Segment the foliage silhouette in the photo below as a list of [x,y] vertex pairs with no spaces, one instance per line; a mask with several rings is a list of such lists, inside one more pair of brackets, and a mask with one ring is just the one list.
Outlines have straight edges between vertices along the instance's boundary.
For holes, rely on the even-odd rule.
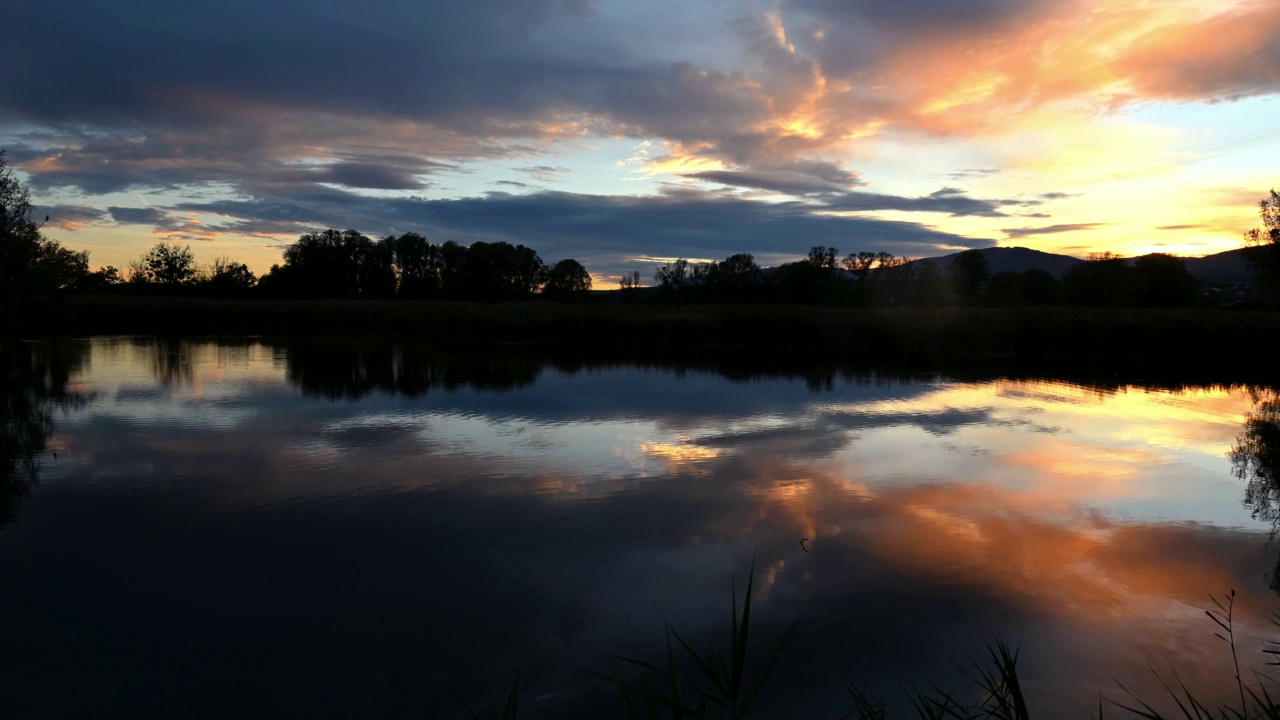
[[1244,237],[1248,250],[1246,258],[1254,270],[1259,284],[1270,301],[1275,302],[1280,301],[1280,195],[1273,189],[1259,203],[1259,214],[1263,226],[1251,229],[1245,233]]
[[[1272,523],[1271,537],[1273,541],[1280,530],[1280,396],[1274,388],[1255,387],[1249,390],[1254,407],[1246,417],[1243,427],[1228,455],[1237,478],[1245,482],[1244,505],[1250,509],[1252,518]],[[1270,587],[1280,593],[1280,559],[1270,578]]]
[[17,300],[31,295],[54,294],[74,287],[88,275],[88,251],[73,251],[44,236],[41,230],[42,224],[35,219],[35,209],[31,202],[29,191],[18,181],[4,159],[4,150],[0,148],[0,312],[5,313],[0,319],[9,324],[17,310]]
[[160,242],[155,245],[137,261],[130,262],[131,274],[130,281],[134,283],[149,283],[167,286],[178,286],[191,284],[195,281],[198,269],[190,246],[180,246],[175,243]]
[[546,281],[543,291],[547,297],[555,299],[568,299],[589,291],[592,285],[591,277],[586,268],[574,259],[566,259],[558,262],[546,272]]
[[13,520],[18,504],[38,480],[42,454],[53,431],[53,410],[68,409],[82,405],[88,399],[68,389],[68,379],[83,365],[86,346],[80,343],[1,343],[0,348],[0,529]]
[[959,254],[947,268],[947,275],[951,285],[961,302],[972,303],[976,300],[990,278],[989,266],[985,257],[978,250],[969,250]]
[[247,265],[221,255],[199,271],[196,281],[202,290],[207,294],[219,297],[246,297],[257,282],[257,278]]

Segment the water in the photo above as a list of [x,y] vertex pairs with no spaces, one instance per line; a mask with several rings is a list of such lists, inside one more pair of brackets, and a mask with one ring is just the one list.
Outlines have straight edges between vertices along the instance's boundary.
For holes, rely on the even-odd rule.
[[1278,555],[1265,507],[1249,507],[1229,454],[1275,394],[1239,388],[1098,387],[1048,380],[957,381],[937,374],[855,371],[794,376],[737,357],[730,371],[711,363],[633,365],[541,360],[517,353],[442,353],[398,345],[98,339],[6,350],[8,453],[16,463],[0,489],[0,612],[8,621],[0,643],[0,714],[7,716],[458,717],[467,702],[483,714],[518,681],[523,717],[600,717],[620,711],[617,694],[582,671],[604,669],[603,651],[656,660],[666,622],[699,644],[726,634],[731,585],[740,593],[754,558],[753,644],[761,658],[790,623],[799,621],[758,707],[758,717],[836,717],[851,709],[845,677],[894,699],[906,683],[970,692],[956,665],[973,667],[996,637],[1021,647],[1019,671],[1036,717],[1084,717],[1105,697],[1127,700],[1115,680],[1160,703],[1153,670],[1218,702],[1234,696],[1230,655],[1203,610],[1234,587],[1241,661],[1264,670],[1259,637],[1280,637],[1265,616],[1280,607],[1271,585]]

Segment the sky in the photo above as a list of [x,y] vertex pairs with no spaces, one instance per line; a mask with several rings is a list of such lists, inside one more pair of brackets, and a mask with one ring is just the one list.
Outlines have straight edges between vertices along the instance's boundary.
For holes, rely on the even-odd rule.
[[1257,224],[1256,204],[1280,178],[1280,4],[1270,0],[708,0],[473,0],[462,2],[303,0],[192,2],[185,0],[19,0],[7,10],[6,70],[0,70],[0,146],[48,220],[46,235],[90,254],[91,265],[123,266],[160,240],[190,244],[199,261],[226,255],[264,273],[299,234],[325,228],[354,228],[372,237],[416,231],[437,242],[505,241],[533,246],[548,263],[575,257],[607,288],[632,269],[649,278],[657,264],[673,259],[714,260],[749,251],[765,266],[799,259],[814,244],[924,258],[970,248],[1018,246],[1082,256],[1091,252],[1209,254],[1242,245],[1242,232]]

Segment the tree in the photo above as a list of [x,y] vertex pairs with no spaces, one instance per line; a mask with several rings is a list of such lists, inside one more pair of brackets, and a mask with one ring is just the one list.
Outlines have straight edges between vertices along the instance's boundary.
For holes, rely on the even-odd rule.
[[622,277],[618,279],[618,289],[627,292],[634,290],[640,290],[640,270],[631,270],[631,273],[622,273]]
[[977,297],[990,276],[989,266],[985,256],[978,250],[967,250],[956,256],[947,269],[948,278],[952,286],[962,301],[970,301]]
[[722,300],[739,302],[759,299],[764,287],[762,271],[751,253],[741,253],[730,256],[716,264],[712,279],[712,291]]
[[101,292],[111,287],[122,283],[123,279],[116,267],[108,265],[97,270],[86,274],[76,285],[76,289],[83,292]]
[[393,250],[395,270],[398,276],[398,288],[397,293],[400,297],[412,299],[426,299],[434,297],[439,294],[442,285],[441,272],[442,259],[440,248],[418,233],[407,232],[396,238],[387,238]]
[[22,294],[26,288],[30,268],[39,252],[41,236],[40,227],[32,218],[33,210],[28,193],[4,162],[4,151],[0,149],[0,289],[11,298]]
[[476,242],[466,249],[462,270],[462,283],[464,298],[485,301],[503,301],[527,299],[540,290],[545,281],[546,267],[536,251],[523,245],[514,246],[505,242]]
[[11,301],[24,295],[56,292],[75,286],[88,272],[88,251],[71,251],[41,233],[41,225],[33,219],[34,209],[31,203],[29,191],[18,181],[4,160],[4,151],[0,149],[0,301]]
[[664,289],[670,291],[678,291],[684,287],[688,278],[689,270],[689,262],[682,257],[672,262],[661,266],[655,271],[654,279]]
[[815,246],[810,249],[806,258],[808,262],[816,267],[823,269],[835,269],[838,252],[837,248],[830,248],[820,245]]
[[1065,301],[1071,305],[1101,307],[1130,307],[1140,304],[1147,291],[1125,259],[1109,252],[1091,254],[1086,262],[1079,263],[1066,272],[1062,281],[1062,290]]
[[257,276],[245,265],[225,256],[215,257],[211,263],[200,272],[199,284],[206,290],[218,294],[238,294],[246,292],[257,284]]
[[1254,270],[1259,286],[1273,298],[1280,297],[1280,195],[1273,189],[1259,203],[1259,215],[1262,221],[1262,227],[1250,229],[1244,236],[1247,247],[1246,258]]
[[1201,285],[1186,268],[1185,259],[1162,253],[1153,253],[1137,259],[1134,263],[1134,269],[1145,292],[1142,304],[1155,307],[1183,307],[1197,303],[1201,295]]
[[284,265],[273,269],[266,284],[271,294],[311,298],[342,298],[385,297],[394,292],[395,280],[392,249],[387,242],[376,243],[353,228],[343,231],[329,229],[321,232],[304,234],[284,251]]
[[190,246],[179,246],[174,243],[159,242],[138,260],[130,263],[132,274],[131,281],[136,282],[173,286],[190,284],[196,279],[197,267]]
[[547,271],[546,282],[543,291],[549,297],[565,297],[590,291],[592,283],[590,275],[584,266],[574,259],[566,259],[558,262]]

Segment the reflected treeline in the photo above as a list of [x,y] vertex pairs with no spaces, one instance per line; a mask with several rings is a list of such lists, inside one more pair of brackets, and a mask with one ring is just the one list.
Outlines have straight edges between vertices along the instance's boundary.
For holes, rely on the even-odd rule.
[[199,350],[210,349],[216,354],[218,362],[233,362],[246,360],[250,348],[257,344],[259,340],[248,338],[219,338],[216,343],[205,340],[195,341],[173,337],[136,338],[131,341],[134,350],[143,355],[149,364],[152,376],[161,386],[168,387],[190,383],[195,376],[195,366],[208,358],[199,358]]
[[4,379],[0,393],[0,527],[7,525],[13,518],[18,504],[38,479],[41,454],[45,449],[53,428],[53,410],[78,407],[86,401],[86,397],[68,390],[68,379],[84,364],[88,347],[85,343],[8,343],[0,343],[0,378]]
[[[1272,523],[1272,539],[1280,529],[1280,393],[1271,388],[1255,388],[1250,391],[1254,406],[1246,418],[1243,428],[1229,454],[1236,476],[1246,483],[1244,501],[1254,518]],[[1270,579],[1270,587],[1280,593],[1280,559]]]
[[436,390],[452,391],[462,388],[489,390],[507,390],[529,385],[537,379],[545,363],[537,358],[520,354],[469,353],[443,353],[424,346],[393,343],[306,343],[285,345],[287,379],[308,394],[333,399],[356,399],[374,391],[414,397]]
[[[766,380],[801,380],[813,391],[830,391],[838,384],[878,384],[942,380],[978,382],[997,380],[1068,382],[1107,395],[1128,387],[1167,390],[1242,383],[1231,378],[1159,376],[1148,373],[1128,375],[1076,363],[1059,367],[1041,362],[1027,365],[990,358],[957,359],[942,366],[888,366],[817,360],[805,354],[784,351],[747,353],[732,349],[637,353],[633,348],[624,353],[608,349],[592,352],[576,348],[568,352],[542,351],[535,347],[448,349],[408,341],[285,341],[271,343],[285,359],[288,379],[308,394],[333,399],[357,399],[373,392],[416,397],[435,390],[452,391],[464,388],[500,391],[526,387],[534,382],[548,368],[569,375],[620,368],[649,369],[681,376],[686,373],[711,373],[739,383]],[[156,379],[167,383],[190,367],[191,350],[181,341],[157,341],[154,348]]]

